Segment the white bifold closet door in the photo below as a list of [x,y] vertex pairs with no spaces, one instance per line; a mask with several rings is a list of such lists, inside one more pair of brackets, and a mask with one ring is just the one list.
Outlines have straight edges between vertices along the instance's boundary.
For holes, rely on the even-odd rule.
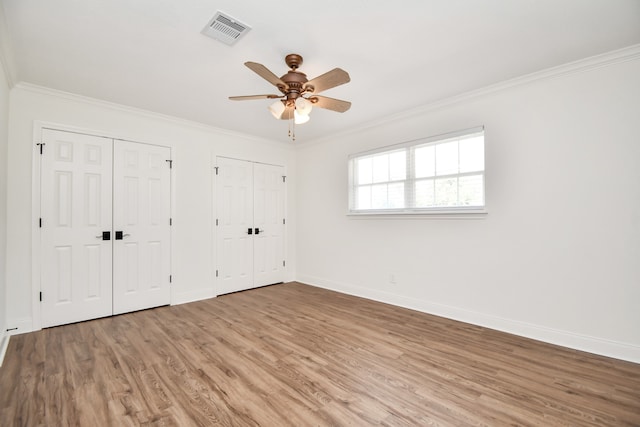
[[113,315],[169,304],[170,297],[170,169],[166,159],[170,159],[170,148],[123,141],[114,141],[113,184],[113,219],[115,236],[113,254]]
[[[41,315],[43,327],[52,326],[112,315],[112,305],[112,140],[105,138],[43,129],[42,136],[43,149],[41,169]],[[109,240],[103,239],[103,233],[109,233]]]
[[217,209],[216,219],[217,245],[217,272],[219,293],[223,294],[281,282],[284,278],[284,192],[283,167],[221,157],[217,157],[216,199]]
[[41,167],[41,315],[43,328],[168,304],[170,300],[169,274],[170,258],[170,185],[169,166],[165,160],[170,158],[170,148],[114,140],[107,138],[47,129],[42,130],[43,149]]

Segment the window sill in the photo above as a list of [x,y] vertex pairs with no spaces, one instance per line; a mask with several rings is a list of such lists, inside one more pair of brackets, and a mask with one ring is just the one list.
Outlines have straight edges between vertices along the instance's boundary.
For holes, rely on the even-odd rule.
[[458,209],[454,210],[440,209],[435,209],[427,211],[370,211],[354,212],[348,211],[346,216],[352,219],[484,219],[488,214],[488,210],[480,208],[481,209]]

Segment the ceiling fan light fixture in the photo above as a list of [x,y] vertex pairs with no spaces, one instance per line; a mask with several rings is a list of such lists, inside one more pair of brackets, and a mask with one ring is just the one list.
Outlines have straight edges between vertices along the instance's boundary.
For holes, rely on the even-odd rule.
[[307,123],[311,117],[307,114],[302,114],[298,113],[298,110],[293,110],[293,120],[297,125],[301,125]]
[[268,108],[269,110],[276,119],[280,119],[280,118],[285,110],[285,106],[283,102],[279,100],[271,104]]
[[294,120],[295,124],[302,124],[306,123],[310,120],[310,116],[307,114],[300,114],[297,110],[294,110]]
[[305,115],[309,115],[312,109],[312,103],[306,99],[301,97],[298,97],[295,101],[295,109],[298,114]]

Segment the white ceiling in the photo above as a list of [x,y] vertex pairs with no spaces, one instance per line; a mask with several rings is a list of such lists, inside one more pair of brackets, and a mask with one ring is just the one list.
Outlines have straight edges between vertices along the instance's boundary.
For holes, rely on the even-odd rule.
[[[287,121],[276,121],[266,109],[273,100],[229,101],[227,96],[276,93],[275,88],[243,65],[246,60],[262,63],[279,76],[287,71],[283,56],[297,52],[305,58],[301,69],[310,79],[338,66],[349,72],[352,82],[326,91],[324,95],[353,102],[352,108],[344,114],[315,108],[309,123],[297,127],[298,142],[308,141],[367,124],[393,114],[525,74],[640,43],[640,0],[403,0],[395,2],[376,0],[342,0],[271,2],[260,0],[0,0],[5,12],[10,57],[5,59],[15,82],[25,82],[165,114],[265,138],[287,142]],[[201,31],[218,9],[253,27],[251,31],[233,47],[201,35]]]

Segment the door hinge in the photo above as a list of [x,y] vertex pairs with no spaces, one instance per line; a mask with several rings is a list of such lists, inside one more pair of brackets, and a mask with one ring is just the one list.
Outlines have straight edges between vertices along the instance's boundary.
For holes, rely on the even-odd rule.
[[43,153],[43,145],[44,147],[45,143],[38,143],[35,145],[39,146],[39,151],[41,156]]
[[216,272],[216,277],[218,277],[219,273],[217,269]]
[[283,183],[286,182],[286,176],[282,176]]
[[286,223],[286,221],[283,217],[283,225],[287,224]]
[[170,218],[169,221],[169,225],[172,226],[172,218]]
[[43,296],[42,292],[39,292],[39,301],[42,302],[43,300]]
[[170,169],[172,169],[172,166],[173,160],[170,159],[165,161],[168,162]]
[[283,261],[283,267],[287,266],[286,265],[286,261],[284,259]]
[[42,218],[39,218],[39,228],[42,228]]
[[217,218],[216,220],[216,226],[220,225],[219,224],[219,220]]
[[218,175],[219,171],[219,167],[217,166],[214,167],[215,171],[215,174]]
[[172,275],[169,275],[169,283],[172,283]]

